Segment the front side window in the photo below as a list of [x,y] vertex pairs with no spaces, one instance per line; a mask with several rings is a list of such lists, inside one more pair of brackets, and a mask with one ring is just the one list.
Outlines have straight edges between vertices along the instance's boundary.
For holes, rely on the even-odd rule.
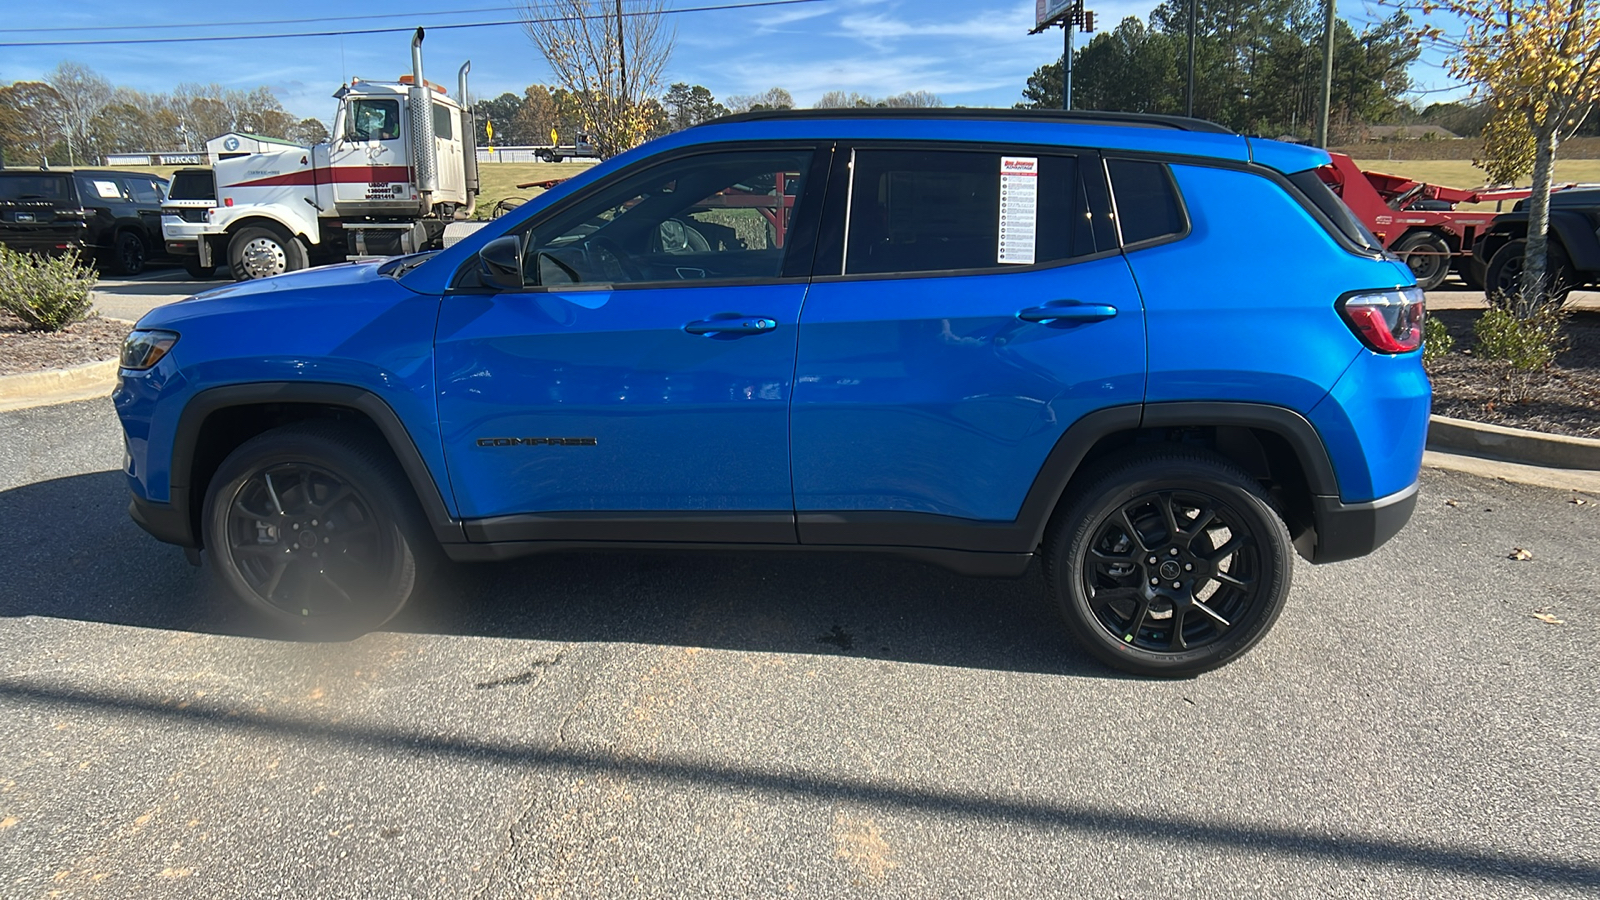
[[846,275],[913,273],[955,270],[996,269],[1057,262],[1115,248],[1100,222],[1096,224],[1076,157],[1019,150],[1012,152],[937,150],[862,149],[854,153],[844,269]]
[[347,128],[347,138],[358,141],[399,139],[400,134],[400,109],[398,99],[358,99],[351,104]]
[[650,282],[707,282],[780,277],[795,205],[803,191],[812,151],[750,151],[702,154],[663,163],[604,188],[534,227],[524,242],[523,269],[527,285],[564,288]]
[[159,183],[149,178],[130,176],[124,180],[131,191],[133,198],[137,203],[145,205],[159,205],[163,199]]

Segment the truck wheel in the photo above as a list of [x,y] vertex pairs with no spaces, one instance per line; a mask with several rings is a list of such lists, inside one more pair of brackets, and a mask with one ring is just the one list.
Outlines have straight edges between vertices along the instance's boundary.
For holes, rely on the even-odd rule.
[[1152,676],[1190,676],[1219,667],[1244,653],[1267,633],[1284,606],[1291,580],[1292,552],[1288,531],[1259,484],[1234,464],[1204,451],[1172,449],[1126,457],[1097,471],[1046,532],[1042,552],[1047,583],[1077,641],[1101,662],[1133,673]]
[[[1486,292],[1491,300],[1498,296],[1508,299],[1516,297],[1523,268],[1527,239],[1518,239],[1507,242],[1495,253],[1486,270]],[[1563,304],[1568,294],[1577,284],[1577,274],[1564,248],[1552,239],[1547,244],[1547,271],[1551,285],[1550,300],[1557,305]]]
[[1474,290],[1482,291],[1485,287],[1487,266],[1475,256],[1468,256],[1460,259],[1457,265],[1457,274],[1468,287]]
[[217,268],[215,264],[207,266],[200,265],[197,257],[185,257],[183,264],[185,271],[192,279],[201,280],[207,280],[214,277]]
[[1444,281],[1450,270],[1452,251],[1444,238],[1432,231],[1420,231],[1404,237],[1391,248],[1393,252],[1406,262],[1418,284],[1425,291],[1434,290]]
[[142,273],[145,269],[147,252],[143,241],[135,231],[125,230],[117,233],[113,241],[112,250],[109,262],[112,273],[123,276],[134,276]]
[[332,422],[310,422],[273,429],[243,443],[224,460],[208,486],[201,516],[207,561],[230,594],[270,621],[294,628],[297,635],[313,638],[339,638],[379,627],[399,612],[418,590],[419,578],[434,555],[425,523],[410,488],[381,445],[356,428]]
[[241,281],[262,278],[307,268],[308,262],[307,250],[302,242],[279,229],[263,226],[251,226],[240,229],[231,239],[228,246],[228,256],[234,279]]

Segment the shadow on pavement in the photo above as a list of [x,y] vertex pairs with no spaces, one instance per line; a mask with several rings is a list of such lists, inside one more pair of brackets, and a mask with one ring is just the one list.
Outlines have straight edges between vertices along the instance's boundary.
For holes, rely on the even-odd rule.
[[[1106,678],[1119,677],[1077,650],[1048,601],[1036,569],[1017,581],[965,578],[931,566],[879,556],[825,553],[618,552],[550,554],[501,564],[446,566],[422,601],[388,627],[401,631],[570,642],[626,642],[804,654],[833,654],[942,665]],[[219,599],[208,575],[187,565],[180,550],[151,539],[128,518],[126,485],[120,472],[110,471],[49,480],[0,492],[0,517],[18,538],[0,544],[0,615],[52,617],[132,626],[234,635],[267,636],[259,622],[231,600]]]

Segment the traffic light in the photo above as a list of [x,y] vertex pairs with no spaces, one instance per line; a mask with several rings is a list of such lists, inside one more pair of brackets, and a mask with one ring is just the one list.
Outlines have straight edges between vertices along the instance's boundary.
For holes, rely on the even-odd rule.
[[1084,17],[1083,31],[1086,33],[1093,33],[1095,30],[1095,12],[1088,10],[1084,10]]

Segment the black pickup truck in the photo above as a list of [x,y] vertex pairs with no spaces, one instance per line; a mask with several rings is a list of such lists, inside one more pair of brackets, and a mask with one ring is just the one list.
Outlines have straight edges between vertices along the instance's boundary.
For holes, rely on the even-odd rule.
[[52,254],[76,251],[84,260],[93,262],[112,275],[136,275],[143,271],[148,258],[164,254],[159,208],[166,194],[167,180],[150,174],[101,169],[0,169],[0,243],[13,250]]
[[[1569,291],[1600,281],[1600,188],[1584,188],[1556,191],[1551,198],[1547,260],[1556,296],[1563,301]],[[1528,226],[1527,200],[1519,200],[1511,211],[1499,215],[1474,243],[1473,256],[1486,266],[1486,290],[1490,293],[1515,294],[1522,269]]]

